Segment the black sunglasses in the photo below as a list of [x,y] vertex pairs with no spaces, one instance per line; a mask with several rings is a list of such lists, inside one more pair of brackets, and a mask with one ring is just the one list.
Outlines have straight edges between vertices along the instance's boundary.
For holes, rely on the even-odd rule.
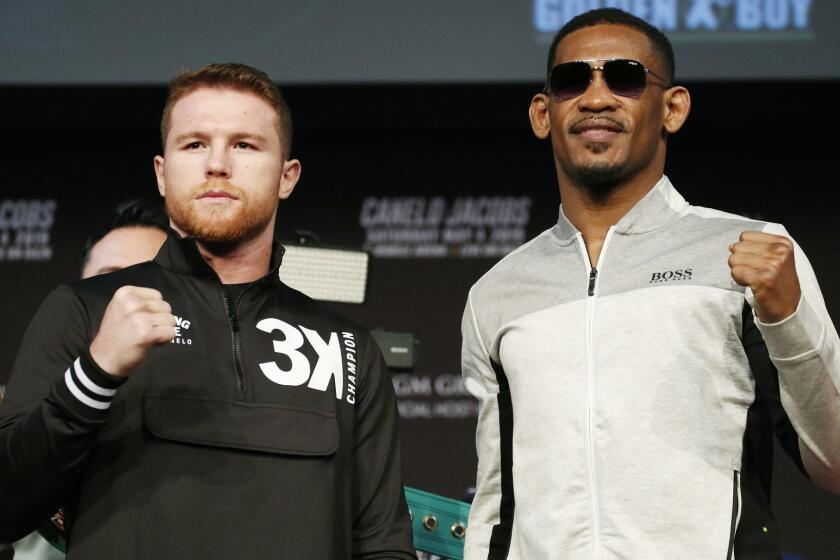
[[580,96],[587,90],[593,79],[593,72],[597,70],[602,71],[604,80],[610,91],[615,95],[637,99],[642,95],[646,87],[648,73],[661,81],[660,87],[669,87],[666,80],[637,61],[624,59],[613,59],[604,61],[601,66],[590,66],[590,62],[599,61],[577,61],[562,63],[553,67],[546,79],[545,93],[551,95],[555,100],[562,101]]

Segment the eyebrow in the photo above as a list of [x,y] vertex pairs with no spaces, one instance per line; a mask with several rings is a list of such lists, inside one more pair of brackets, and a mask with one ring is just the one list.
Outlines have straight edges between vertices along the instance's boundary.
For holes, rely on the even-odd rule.
[[252,132],[237,132],[230,135],[233,139],[239,140],[242,139],[250,139],[259,142],[263,143],[267,143],[268,139],[263,135],[258,133]]
[[179,144],[184,142],[189,139],[206,139],[209,137],[205,134],[197,131],[193,131],[189,132],[180,134],[173,139],[174,143]]
[[[227,135],[234,140],[249,139],[265,143],[269,140],[263,135],[255,132],[238,131]],[[211,137],[206,133],[198,131],[192,131],[177,135],[174,140],[175,144],[180,144],[191,139],[207,140]]]

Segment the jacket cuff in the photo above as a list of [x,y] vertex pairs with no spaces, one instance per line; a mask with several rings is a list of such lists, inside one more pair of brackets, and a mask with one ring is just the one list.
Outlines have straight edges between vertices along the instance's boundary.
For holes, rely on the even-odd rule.
[[820,319],[808,303],[806,299],[802,296],[796,311],[788,317],[776,323],[762,323],[756,315],[755,321],[765,341],[770,358],[781,360],[791,360],[805,357],[810,354],[818,351],[822,344],[825,336],[825,327]]
[[126,380],[109,374],[98,366],[87,350],[69,366],[64,375],[56,384],[56,390],[58,398],[66,408],[83,418],[94,420],[101,420],[105,416],[118,389]]

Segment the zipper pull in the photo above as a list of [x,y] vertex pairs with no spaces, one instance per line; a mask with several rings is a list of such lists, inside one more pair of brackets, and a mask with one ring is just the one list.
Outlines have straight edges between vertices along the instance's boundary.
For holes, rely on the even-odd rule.
[[588,293],[589,296],[594,296],[595,285],[597,277],[597,270],[594,266],[590,272],[589,278]]

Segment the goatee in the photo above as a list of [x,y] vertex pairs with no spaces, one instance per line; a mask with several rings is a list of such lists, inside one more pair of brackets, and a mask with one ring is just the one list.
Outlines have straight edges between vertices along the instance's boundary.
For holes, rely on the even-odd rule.
[[[207,181],[191,190],[187,196],[169,196],[164,198],[167,212],[175,226],[188,235],[204,243],[223,244],[250,238],[264,229],[273,217],[276,207],[269,204],[261,204],[258,199],[249,204],[248,193],[243,189],[225,180],[214,179]],[[209,191],[224,192],[237,200],[229,203],[217,206],[199,203],[198,198]]]
[[[619,182],[624,172],[624,166],[605,162],[599,162],[581,166],[575,169],[573,175],[579,184],[594,194],[602,196],[611,191]],[[594,144],[592,145],[587,145],[591,152],[596,154],[606,150],[607,146],[600,144]]]
[[[572,175],[579,184],[595,195],[602,196],[610,192],[618,183],[624,172],[623,165],[600,161],[581,165],[573,170]],[[587,115],[579,119],[570,126],[568,132],[572,134],[580,134],[589,123],[608,123],[604,125],[622,134],[628,130],[628,125],[622,120],[607,113],[595,116]],[[585,143],[586,150],[591,154],[596,156],[605,152],[611,147],[611,142],[590,142]]]

